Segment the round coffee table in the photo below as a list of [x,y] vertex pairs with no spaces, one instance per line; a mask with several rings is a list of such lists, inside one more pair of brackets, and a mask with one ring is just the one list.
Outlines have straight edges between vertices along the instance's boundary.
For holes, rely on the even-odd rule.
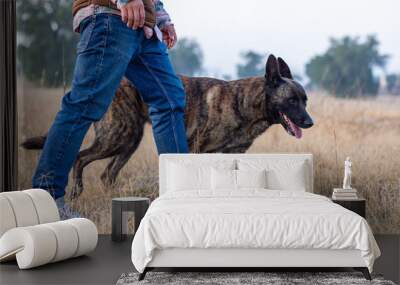
[[140,223],[146,212],[150,204],[150,199],[142,197],[122,197],[120,198],[112,198],[112,241],[122,241],[127,238],[128,230],[128,212],[134,212],[135,234]]

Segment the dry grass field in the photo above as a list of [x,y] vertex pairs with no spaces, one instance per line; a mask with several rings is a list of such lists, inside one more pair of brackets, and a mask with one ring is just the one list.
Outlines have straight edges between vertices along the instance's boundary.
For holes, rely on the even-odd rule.
[[[400,97],[382,97],[367,100],[339,99],[323,94],[309,94],[309,110],[315,121],[315,127],[305,131],[303,139],[299,140],[289,136],[279,125],[273,127],[255,141],[249,152],[254,153],[303,152],[314,154],[315,179],[314,189],[316,193],[330,196],[333,187],[342,185],[343,162],[348,155],[353,159],[353,183],[361,195],[367,199],[367,218],[375,233],[400,233]],[[85,191],[77,201],[72,203],[73,207],[96,223],[101,234],[110,232],[111,197],[137,195],[156,198],[158,190],[157,157],[150,128],[147,127],[145,137],[140,147],[122,171],[118,179],[117,185],[112,189],[104,188],[99,177],[108,161],[98,161],[87,167],[84,176]],[[59,106],[63,90],[58,88],[52,90],[35,88],[24,82],[19,88],[20,140],[28,137],[42,134],[46,132]],[[20,188],[30,188],[30,180],[35,167],[39,152],[35,151],[27,151],[20,149],[19,172]],[[92,129],[86,137],[84,147],[90,144],[93,134]]]

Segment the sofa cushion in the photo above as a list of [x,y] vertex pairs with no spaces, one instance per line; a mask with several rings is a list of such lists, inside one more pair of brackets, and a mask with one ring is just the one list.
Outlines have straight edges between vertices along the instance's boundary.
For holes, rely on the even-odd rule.
[[1,193],[1,196],[7,199],[12,209],[15,221],[16,221],[16,226],[19,227],[30,226],[34,225],[39,224],[39,219],[36,211],[35,206],[30,196],[22,191],[17,191],[13,192],[5,192]]
[[38,218],[39,224],[55,222],[60,220],[59,212],[55,202],[52,196],[46,191],[42,189],[30,189],[22,191],[22,192],[30,196],[33,202]]
[[51,196],[47,191],[40,189],[30,189],[30,190],[7,192],[0,193],[0,213],[2,218],[0,220],[0,237],[8,230],[15,227],[32,226],[34,225],[58,221],[60,219],[58,210],[53,198]]
[[4,195],[1,195],[4,193],[0,193],[0,233],[0,237],[6,232],[11,229],[17,227],[16,220],[14,215],[13,210],[9,201]]

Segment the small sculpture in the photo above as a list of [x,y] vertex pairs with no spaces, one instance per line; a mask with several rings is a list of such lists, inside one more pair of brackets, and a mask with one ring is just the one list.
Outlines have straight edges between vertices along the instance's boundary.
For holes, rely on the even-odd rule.
[[352,167],[352,163],[350,157],[347,157],[345,163],[344,174],[343,189],[352,189],[351,184]]

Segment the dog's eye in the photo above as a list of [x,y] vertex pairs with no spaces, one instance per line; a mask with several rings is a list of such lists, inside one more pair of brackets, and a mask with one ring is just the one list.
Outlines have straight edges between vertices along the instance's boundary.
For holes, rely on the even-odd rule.
[[294,98],[289,98],[288,102],[291,104],[297,104],[298,101]]

